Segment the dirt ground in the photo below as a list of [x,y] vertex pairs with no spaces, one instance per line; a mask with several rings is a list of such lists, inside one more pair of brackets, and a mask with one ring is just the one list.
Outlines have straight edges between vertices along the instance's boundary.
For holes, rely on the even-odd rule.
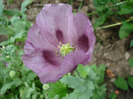
[[[119,76],[126,77],[129,75],[133,75],[133,68],[130,68],[128,63],[128,59],[133,56],[133,48],[129,48],[129,43],[131,39],[132,38],[128,37],[122,40],[119,39],[118,35],[119,27],[114,27],[116,28],[103,29],[99,30],[95,30],[96,38],[97,36],[97,41],[95,45],[95,50],[94,52],[92,61],[89,63],[90,65],[94,64],[98,65],[105,64],[106,68],[110,69],[115,75],[115,77],[111,78],[106,77],[105,82],[106,85],[107,83],[107,99],[109,99],[108,96],[111,93],[116,91],[116,90],[120,91],[120,94],[118,95],[118,99],[133,99],[133,90],[130,89],[129,91],[123,91],[115,87],[112,82]],[[38,14],[43,6],[48,3],[67,3],[67,0],[35,0],[27,7],[28,9],[26,13],[28,14],[28,15],[27,19],[30,21],[35,22],[35,19]],[[80,11],[81,12],[82,12],[85,14],[95,11],[92,0],[83,0],[85,1]],[[13,0],[13,2],[11,5],[7,5],[6,0],[4,2],[6,6],[4,7],[7,9],[20,9],[21,5],[21,3],[25,0]],[[81,0],[74,0],[73,5],[72,3],[73,11],[77,11],[77,10],[80,5]],[[95,21],[93,17],[94,16],[89,16],[90,21],[91,19],[91,21],[93,25]],[[7,37],[1,36],[0,37],[0,42],[4,40]]]

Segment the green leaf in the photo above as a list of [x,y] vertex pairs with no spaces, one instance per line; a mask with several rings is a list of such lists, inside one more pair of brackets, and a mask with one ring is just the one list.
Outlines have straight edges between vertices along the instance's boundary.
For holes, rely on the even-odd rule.
[[116,4],[118,2],[115,0],[110,0],[111,3]]
[[66,85],[61,83],[62,82],[58,81],[55,83],[51,83],[49,84],[50,88],[48,90],[44,90],[44,92],[48,94],[49,99],[53,99],[53,98],[58,96],[58,99],[62,99],[62,97],[64,97],[67,93],[68,89]]
[[0,18],[3,14],[3,8],[4,10],[3,0],[0,0]]
[[117,13],[121,15],[128,14],[132,14],[133,12],[132,6],[133,8],[133,2],[129,1],[131,2],[126,3],[126,5],[124,5],[120,6],[120,11]]
[[133,68],[133,57],[129,59],[128,62],[131,68]]
[[26,6],[28,6],[31,1],[30,0],[26,0],[22,3],[21,8],[21,12],[24,13],[25,13],[26,9],[27,10]]
[[[0,62],[0,82],[3,81],[4,81],[4,79],[6,76],[4,63]],[[0,87],[2,86],[1,84]]]
[[30,88],[25,88],[21,96],[21,99],[30,99],[31,92],[29,92]]
[[38,76],[34,73],[33,72],[29,73],[27,77],[27,81],[31,81],[34,80],[35,76],[36,77]]
[[130,44],[130,47],[133,47],[133,39]]
[[10,16],[21,15],[20,11],[16,9],[12,10],[8,10],[4,9],[3,13],[7,15],[8,16]]
[[83,78],[85,78],[87,75],[87,71],[83,66],[82,64],[79,64],[77,68],[78,71]]
[[99,26],[104,24],[106,20],[106,17],[102,16],[104,17],[101,17],[95,20],[95,22],[94,27],[97,28]]
[[16,50],[16,46],[12,44],[13,45],[10,45],[6,46],[6,52],[11,54],[12,53]]
[[108,96],[110,97],[108,98],[112,99],[116,99],[116,97],[117,97],[115,93],[114,92]]
[[28,9],[26,8],[31,2],[32,4],[32,0],[26,0],[22,3],[21,7],[21,11],[23,18],[26,18],[27,14],[26,16],[25,11]]
[[129,7],[125,8],[121,8],[121,11],[119,13],[120,15],[133,13],[133,11],[132,7]]
[[118,79],[114,81],[115,86],[119,88],[124,90],[128,90],[128,85],[126,81],[123,77],[118,77]]
[[87,88],[83,87],[82,82],[83,84],[84,80],[78,77],[70,76],[67,76],[63,77],[60,81],[65,84],[66,84],[70,85],[68,86],[75,89],[79,91],[83,91],[81,92],[85,91],[85,89]]
[[33,94],[35,95],[32,95],[32,99],[37,99],[37,94]]
[[120,29],[119,34],[120,39],[122,39],[128,36],[133,30],[133,24],[128,24],[130,23],[123,22],[123,24]]
[[11,0],[6,1],[10,4],[14,1],[12,0]]
[[133,89],[133,76],[128,76],[128,80],[127,80],[130,87]]
[[77,77],[70,76],[66,76],[62,78],[61,81],[63,83],[68,84],[68,86],[75,89],[71,94],[63,98],[64,99],[90,99],[93,94],[94,93],[92,93],[95,88],[94,87],[94,83],[93,82],[89,80],[85,80],[81,78]]
[[17,87],[17,86],[21,85],[22,81],[19,80],[19,79],[15,79],[11,82],[7,83],[2,86],[1,91],[0,93],[2,94],[0,95],[4,95],[5,92],[13,86]]
[[106,85],[103,85],[99,86],[95,84],[95,90],[93,91],[93,95],[91,99],[105,99],[106,95]]
[[65,99],[78,99],[79,95],[79,92],[75,91],[74,91],[68,95],[62,98]]
[[5,41],[4,41],[0,43],[0,46],[4,46],[9,44],[9,40]]
[[105,69],[105,65],[100,65],[97,69],[96,74],[97,72],[98,77],[100,77],[98,81],[98,84],[102,84],[103,80],[104,82]]
[[108,0],[93,0],[93,4],[95,8],[99,11],[101,11],[105,8],[104,4],[105,6],[108,2]]
[[[17,34],[13,37],[10,38],[10,42],[13,43],[16,41],[24,41],[26,39],[24,37],[26,36],[25,32],[21,31],[23,32],[21,32]],[[25,35],[24,36],[24,34],[25,34]]]
[[11,31],[9,30],[8,29],[6,26],[1,26],[0,29],[0,35],[10,35]]
[[[64,99],[91,99],[89,98],[93,95],[92,92],[93,89],[90,89],[89,87],[89,89],[83,92],[82,92],[75,90],[70,94],[65,97],[62,98]],[[90,84],[90,87],[92,83],[87,83]]]

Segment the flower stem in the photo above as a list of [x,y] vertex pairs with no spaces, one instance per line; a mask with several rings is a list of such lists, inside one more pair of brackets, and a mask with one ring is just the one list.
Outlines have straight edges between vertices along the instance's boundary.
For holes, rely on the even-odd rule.
[[117,6],[127,3],[127,1],[123,1],[125,2],[121,2],[114,4]]
[[[122,22],[119,22],[117,23],[105,26],[100,27],[99,26],[97,30],[102,29],[113,27],[118,25],[122,25]],[[128,22],[132,20],[133,18],[133,17],[128,18],[130,19],[125,20],[125,22]]]
[[95,10],[94,12],[87,14],[87,16],[89,16],[97,13]]
[[71,6],[73,4],[73,0],[71,0]]
[[84,0],[82,0],[78,9],[78,12],[80,10],[83,4]]

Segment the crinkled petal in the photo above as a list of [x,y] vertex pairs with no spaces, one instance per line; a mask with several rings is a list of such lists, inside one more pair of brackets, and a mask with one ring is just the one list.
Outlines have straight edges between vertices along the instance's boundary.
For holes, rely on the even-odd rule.
[[[94,50],[95,39],[95,35],[93,29],[93,28],[90,21],[87,17],[87,16],[82,13],[77,13],[74,17],[73,21],[74,19],[75,31],[76,31],[75,38],[73,38],[72,42],[77,46],[78,50],[84,50],[82,51],[86,52],[87,55],[92,56],[93,48]],[[91,56],[90,59],[87,61],[90,62],[91,60]]]
[[45,61],[46,60],[42,57],[42,53],[40,52],[34,52],[31,54],[27,54],[23,55],[23,58],[22,59],[26,67],[27,67],[33,71],[37,74],[44,68],[46,67],[45,64],[46,66]]
[[59,81],[59,77],[60,79],[63,75],[60,74],[60,68],[61,70],[60,66],[56,66],[50,65],[46,67],[42,69],[42,70],[38,75],[40,79],[41,83],[45,84],[46,83],[51,82],[52,83],[57,81],[58,79]]
[[61,67],[60,69],[62,59],[59,57],[55,56],[51,53],[50,55],[50,53],[46,51],[46,54],[44,51],[43,53],[39,52],[35,52],[29,55],[23,55],[23,61],[26,67],[27,67],[36,73],[40,79],[40,80],[44,85],[44,83],[53,82],[57,81],[57,80],[63,76],[60,72],[61,72]]
[[59,56],[57,56],[56,51],[57,48],[46,39],[44,33],[41,32],[38,27],[37,24],[34,24],[30,29],[28,32],[27,42],[26,40],[24,50],[25,54],[23,56],[23,61],[26,66],[27,67],[33,71],[37,74],[44,68],[48,66],[48,65],[59,66],[61,63],[61,57]]
[[38,75],[40,79],[40,80],[43,84],[49,82],[56,82],[60,78],[66,74],[74,70],[78,65],[79,64],[84,64],[84,65],[86,64],[89,57],[89,56],[86,55],[85,52],[81,51],[75,51],[77,52],[73,52],[66,55],[63,60],[61,65],[60,66],[56,66],[50,65],[44,68],[43,68],[41,72],[40,71]]
[[[49,70],[45,69],[49,67],[49,66],[58,67],[60,66],[62,60],[61,57],[55,55],[53,52],[47,51],[44,50],[43,52],[37,51],[36,51],[31,54],[27,54],[23,55],[23,58],[22,59],[26,67],[27,67],[33,71],[37,74],[44,73],[42,72],[46,72]],[[45,70],[47,71],[42,71]]]
[[35,24],[29,29],[28,34],[27,41],[26,41],[24,49],[25,53],[26,54],[30,53],[30,50],[32,52],[38,50],[39,51],[40,49],[40,51],[44,50],[48,50],[55,51],[56,47],[49,42],[45,37],[45,34],[40,31],[37,24]]
[[64,75],[74,70],[74,68],[75,70],[78,65],[79,64],[87,65],[86,64],[88,63],[88,59],[91,57],[87,55],[86,54],[84,51],[78,50],[80,51],[73,52],[68,54],[64,57],[63,62],[61,66],[61,74]]
[[45,5],[41,12],[39,14],[36,19],[36,22],[40,29],[45,33],[45,37],[51,42],[55,45],[57,45],[60,43],[58,42],[67,43],[69,41],[68,34],[68,30],[70,21],[70,17],[71,18],[73,17],[72,8],[70,5],[66,4],[47,4],[49,5]]

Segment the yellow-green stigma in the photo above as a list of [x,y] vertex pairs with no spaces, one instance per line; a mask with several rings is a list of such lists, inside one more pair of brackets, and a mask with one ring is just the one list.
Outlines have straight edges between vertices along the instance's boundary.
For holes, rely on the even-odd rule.
[[70,43],[66,44],[62,44],[62,46],[60,48],[60,55],[63,57],[67,55],[69,53],[73,51],[74,51],[74,49],[70,44]]

